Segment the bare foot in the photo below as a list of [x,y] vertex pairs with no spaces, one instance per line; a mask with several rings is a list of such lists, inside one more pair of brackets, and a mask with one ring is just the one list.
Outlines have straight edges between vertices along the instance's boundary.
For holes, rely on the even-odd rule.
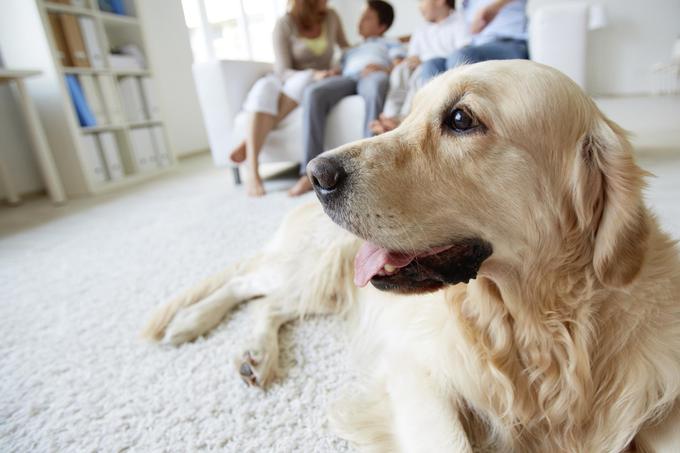
[[[401,122],[400,118],[394,117],[388,117],[380,113],[380,117],[376,121],[380,123],[380,128],[376,127],[376,131],[373,132],[377,135],[390,131],[397,128]],[[380,132],[377,131],[381,128]]]
[[376,119],[377,120],[372,120],[369,124],[369,128],[374,135],[379,135],[385,132],[385,131],[380,120]]
[[264,187],[260,178],[251,177],[246,181],[247,191],[248,196],[255,197],[260,197],[266,194]]
[[288,192],[288,196],[299,196],[307,192],[312,190],[313,187],[311,182],[307,176],[302,176],[296,183]]
[[380,120],[383,130],[383,132],[388,132],[396,128],[400,124],[400,120],[398,118],[394,117],[386,117],[384,116],[380,118]]
[[236,147],[232,150],[229,156],[230,160],[235,163],[243,163],[246,159],[246,144],[244,140]]

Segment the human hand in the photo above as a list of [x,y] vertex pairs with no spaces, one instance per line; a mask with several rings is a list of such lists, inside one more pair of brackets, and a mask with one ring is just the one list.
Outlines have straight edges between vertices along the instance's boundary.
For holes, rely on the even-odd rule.
[[411,56],[406,58],[406,63],[408,67],[410,70],[414,70],[416,68],[421,64],[421,59],[417,56]]
[[331,70],[314,70],[313,75],[313,80],[316,81],[322,80],[330,76],[331,74]]
[[472,34],[476,34],[480,32],[496,17],[498,13],[506,3],[505,1],[494,1],[488,5],[478,11],[473,21],[470,29]]
[[375,64],[369,64],[362,70],[361,75],[363,77],[375,72],[389,72],[389,69],[383,66]]
[[369,130],[375,135],[379,135],[385,132],[380,120],[376,119],[377,120],[372,120],[369,124]]

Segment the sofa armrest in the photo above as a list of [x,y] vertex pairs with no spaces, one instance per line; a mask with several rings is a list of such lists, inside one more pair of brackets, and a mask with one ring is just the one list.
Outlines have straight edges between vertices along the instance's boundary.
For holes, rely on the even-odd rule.
[[583,88],[586,84],[586,44],[588,27],[589,7],[587,3],[583,2],[564,3],[538,7],[531,15],[529,25],[529,53],[532,60],[551,66],[561,71],[571,78]]
[[226,165],[228,161],[227,151],[234,146],[231,138],[234,119],[239,112],[251,87],[259,78],[272,71],[273,67],[271,63],[229,60],[219,60],[217,61],[194,63],[193,68],[193,73],[200,105],[204,118],[214,161],[218,165]]

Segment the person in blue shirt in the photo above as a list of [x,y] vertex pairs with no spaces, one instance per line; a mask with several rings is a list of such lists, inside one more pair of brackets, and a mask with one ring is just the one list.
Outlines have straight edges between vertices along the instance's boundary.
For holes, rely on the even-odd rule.
[[379,116],[385,102],[389,81],[389,74],[394,63],[405,56],[405,48],[397,41],[382,37],[394,21],[394,10],[390,4],[382,0],[368,0],[359,22],[359,33],[364,39],[360,44],[346,51],[341,60],[341,68],[332,69],[326,78],[315,82],[306,88],[303,97],[303,155],[300,180],[287,192],[292,196],[298,196],[312,189],[312,185],[306,174],[306,164],[315,157],[323,152],[323,141],[328,111],[344,97],[355,94],[361,95],[365,102],[365,110],[364,133],[367,137],[371,135],[369,124]]
[[426,81],[440,73],[464,63],[473,63],[490,60],[515,59],[528,59],[527,34],[528,19],[526,13],[526,6],[527,0],[464,0],[462,4],[465,20],[469,26],[472,36],[472,40],[470,44],[456,51],[447,58],[435,58],[423,62],[421,73],[422,82]]
[[361,77],[364,70],[369,67],[380,69],[389,69],[395,60],[399,60],[404,58],[406,53],[403,45],[397,40],[386,38],[382,36],[367,37],[363,42],[356,46],[348,49],[343,55],[340,63],[343,77],[350,77],[357,80]]

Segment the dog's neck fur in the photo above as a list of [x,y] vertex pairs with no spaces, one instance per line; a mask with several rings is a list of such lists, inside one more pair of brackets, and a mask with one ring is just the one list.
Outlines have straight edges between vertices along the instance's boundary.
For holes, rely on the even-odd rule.
[[[639,312],[654,308],[640,305],[634,287],[623,290],[607,289],[598,281],[592,266],[592,250],[576,249],[575,244],[589,244],[593,242],[566,236],[562,243],[531,251],[532,258],[525,256],[511,264],[491,259],[483,266],[477,279],[468,285],[467,297],[454,302],[463,330],[484,361],[481,372],[483,388],[495,390],[481,401],[468,402],[491,424],[494,439],[485,439],[501,451],[499,445],[522,451],[577,451],[587,444],[591,451],[615,451],[624,449],[645,420],[662,404],[663,397],[640,404],[648,395],[637,395],[635,408],[622,392],[639,375],[617,376],[611,374],[611,361],[630,360],[633,368],[637,357],[626,357],[625,352],[632,337],[639,342],[642,335],[630,321],[640,317],[630,316],[630,309]],[[675,254],[669,240],[655,225],[645,260],[668,259],[654,254]],[[620,404],[617,413],[603,413],[599,408],[612,406],[612,398]],[[603,329],[608,332],[609,341],[618,343],[600,349]],[[546,446],[546,438],[557,443]],[[569,263],[557,268],[553,263]],[[605,358],[601,351],[609,351]]]

